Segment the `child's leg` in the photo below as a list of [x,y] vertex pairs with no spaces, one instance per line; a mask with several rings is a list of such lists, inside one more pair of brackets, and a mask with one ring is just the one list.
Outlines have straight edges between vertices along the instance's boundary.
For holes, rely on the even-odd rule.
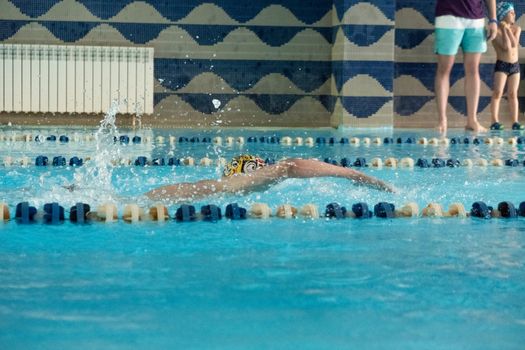
[[507,74],[500,72],[495,72],[494,75],[493,92],[491,102],[491,113],[492,123],[496,123],[499,122],[499,112],[501,99],[503,95],[505,84],[507,80]]
[[507,79],[507,94],[510,113],[513,123],[518,122],[519,108],[518,97],[518,91],[520,80],[520,73],[510,75]]

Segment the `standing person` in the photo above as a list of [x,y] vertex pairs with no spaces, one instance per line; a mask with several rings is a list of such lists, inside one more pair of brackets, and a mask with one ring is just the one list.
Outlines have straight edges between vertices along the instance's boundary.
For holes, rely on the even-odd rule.
[[521,27],[515,24],[515,20],[516,16],[513,4],[509,2],[500,2],[497,6],[497,14],[499,25],[496,38],[493,43],[497,56],[497,60],[495,65],[493,91],[491,103],[491,115],[492,119],[491,130],[503,130],[504,126],[499,121],[499,109],[505,86],[507,84],[507,94],[511,118],[513,119],[512,130],[523,130],[525,127],[518,122],[519,109],[518,96],[518,89],[520,81],[520,66],[518,60],[519,40],[521,33]]
[[447,116],[446,111],[450,87],[450,75],[459,46],[463,51],[465,78],[465,92],[467,108],[467,120],[465,128],[476,132],[487,131],[478,121],[477,112],[480,90],[479,64],[481,56],[487,49],[486,40],[492,41],[495,37],[497,32],[496,5],[496,0],[484,0],[487,6],[489,19],[488,33],[485,32],[484,8],[482,0],[437,0],[435,26],[435,51],[438,63],[435,81],[435,90],[439,120],[438,129],[444,135],[447,130]]

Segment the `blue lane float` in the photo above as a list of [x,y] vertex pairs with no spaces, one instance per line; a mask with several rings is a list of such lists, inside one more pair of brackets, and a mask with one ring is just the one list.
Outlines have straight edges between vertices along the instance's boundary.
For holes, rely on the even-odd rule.
[[70,158],[69,163],[70,166],[82,166],[83,164],[83,159],[76,156],[72,156],[74,157]]
[[70,208],[70,214],[69,218],[71,222],[78,223],[86,223],[88,220],[88,214],[90,211],[90,205],[83,203],[79,202]]
[[40,155],[36,157],[35,161],[35,165],[38,166],[47,166],[48,164],[48,157],[46,156]]
[[140,156],[136,158],[135,163],[134,161],[135,166],[146,166],[147,164],[147,157],[143,156]]
[[202,208],[201,209],[201,214],[204,221],[216,222],[222,219],[222,215],[221,208],[215,205],[211,204],[200,207]]
[[30,206],[28,202],[21,202],[16,205],[15,214],[15,218],[18,223],[23,224],[27,224],[35,222],[35,215],[37,214],[37,210],[34,206]]
[[188,222],[197,220],[195,208],[193,205],[182,204],[176,211],[175,215],[176,221],[181,222]]
[[364,219],[373,217],[373,213],[369,210],[368,204],[364,203],[365,202],[361,202],[352,205],[352,212],[356,218]]
[[43,219],[44,223],[53,224],[59,224],[63,222],[64,222],[65,218],[64,213],[64,208],[57,203],[55,202],[53,203],[48,203],[44,204],[43,210],[44,212]]
[[483,202],[482,201],[478,201],[478,202],[473,203],[470,212],[471,217],[486,219],[490,219],[492,217],[493,207],[489,206]]
[[516,210],[515,206],[510,202],[506,201],[504,202],[500,202],[497,207],[501,217],[506,218],[514,218],[518,217],[518,210]]
[[66,165],[66,161],[65,157],[61,156],[55,156],[52,161],[52,165],[55,166],[64,166]]
[[326,206],[324,215],[326,218],[333,219],[343,219],[346,217],[347,209],[343,206],[341,206],[337,203],[331,203]]
[[130,140],[128,135],[121,135],[119,138],[119,142],[122,144],[129,144]]
[[225,215],[225,217],[232,220],[243,220],[247,218],[247,211],[245,208],[241,207],[236,203],[231,203],[226,206]]
[[380,202],[374,206],[374,215],[379,218],[393,218],[396,216],[395,213],[395,205],[391,203],[385,202]]

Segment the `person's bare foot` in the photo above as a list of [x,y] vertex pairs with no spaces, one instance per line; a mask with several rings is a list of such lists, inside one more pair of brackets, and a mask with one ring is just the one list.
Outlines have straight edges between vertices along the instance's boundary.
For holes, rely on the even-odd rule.
[[486,128],[482,126],[479,122],[475,121],[476,122],[468,122],[465,127],[466,130],[476,132],[474,133],[479,133],[486,132],[487,130]]
[[448,126],[447,124],[447,120],[443,120],[441,121],[440,121],[436,128],[438,131],[442,136],[446,136]]

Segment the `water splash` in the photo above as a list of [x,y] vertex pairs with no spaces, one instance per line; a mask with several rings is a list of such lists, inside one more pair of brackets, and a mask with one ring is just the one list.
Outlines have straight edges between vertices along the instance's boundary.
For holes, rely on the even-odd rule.
[[[94,133],[95,145],[94,156],[90,159],[86,159],[83,167],[76,168],[73,176],[74,182],[70,188],[74,190],[60,200],[72,203],[81,201],[93,204],[111,201],[112,202],[118,201],[116,191],[112,183],[113,171],[115,166],[119,161],[121,157],[121,150],[119,144],[114,140],[119,138],[119,132],[116,126],[116,115],[120,109],[120,101],[113,100],[109,109],[100,124],[99,129]],[[61,194],[64,195],[65,188],[61,187]],[[52,192],[58,192],[57,188]]]

